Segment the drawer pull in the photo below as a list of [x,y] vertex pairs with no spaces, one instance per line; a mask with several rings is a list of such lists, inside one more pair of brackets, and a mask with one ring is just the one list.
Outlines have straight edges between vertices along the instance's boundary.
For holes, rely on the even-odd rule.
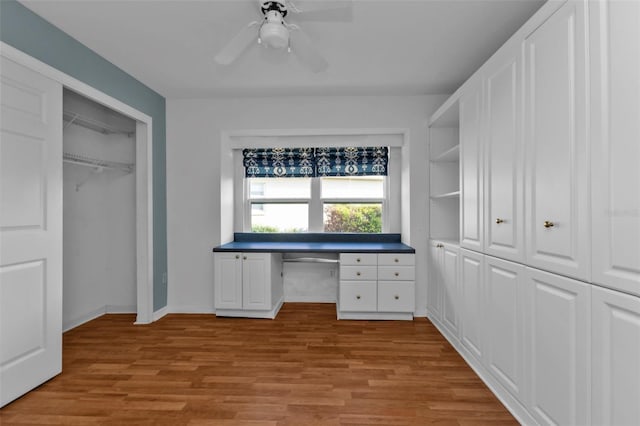
[[436,243],[436,248],[442,248],[445,246],[442,244],[438,243],[437,245]]
[[238,255],[236,255],[235,258],[238,259],[241,257]]
[[362,274],[359,272],[357,272],[356,275],[359,276]]
[[495,221],[496,224],[499,224],[504,223],[504,220],[500,218],[497,218]]
[[397,278],[399,276],[399,272],[395,272],[394,276],[395,275]]
[[243,259],[246,260],[247,260],[247,256],[243,256]]
[[359,296],[358,294],[356,297],[357,300],[360,300],[361,298],[360,294]]
[[398,260],[400,259],[396,258],[393,260],[397,263],[400,261]]
[[394,298],[395,300],[399,300],[399,295],[395,295]]
[[361,260],[362,259],[358,258],[357,257],[356,262],[361,262]]
[[549,228],[554,227],[554,223],[550,221],[544,221],[543,225],[545,228]]

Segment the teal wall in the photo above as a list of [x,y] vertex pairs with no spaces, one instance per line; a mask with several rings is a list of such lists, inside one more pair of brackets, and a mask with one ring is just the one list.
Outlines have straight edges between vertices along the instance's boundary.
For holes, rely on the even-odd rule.
[[167,305],[167,284],[162,281],[167,269],[166,202],[166,125],[165,98],[45,20],[14,0],[0,0],[0,40],[81,81],[123,102],[153,118],[153,258],[154,281],[153,300],[154,311]]

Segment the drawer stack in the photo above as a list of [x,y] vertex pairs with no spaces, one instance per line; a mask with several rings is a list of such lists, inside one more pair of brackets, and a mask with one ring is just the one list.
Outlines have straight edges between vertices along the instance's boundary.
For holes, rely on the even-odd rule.
[[342,253],[340,257],[340,277],[338,301],[338,319],[413,319],[413,314],[415,303],[415,254],[386,253],[382,254],[362,253]]

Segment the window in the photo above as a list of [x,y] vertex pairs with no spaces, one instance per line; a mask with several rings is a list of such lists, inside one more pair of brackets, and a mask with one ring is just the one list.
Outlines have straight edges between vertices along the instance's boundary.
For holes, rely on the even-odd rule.
[[380,233],[385,230],[383,223],[385,200],[385,188],[386,178],[382,176],[361,176],[355,177],[282,178],[246,178],[246,200],[245,229],[254,232],[343,232]]

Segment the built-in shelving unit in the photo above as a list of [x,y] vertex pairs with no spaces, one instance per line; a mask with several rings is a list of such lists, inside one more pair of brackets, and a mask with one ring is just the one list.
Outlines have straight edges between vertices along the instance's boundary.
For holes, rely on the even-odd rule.
[[458,102],[451,102],[446,104],[435,113],[430,122],[429,130],[430,142],[429,156],[430,162],[430,179],[429,192],[430,214],[430,238],[458,244],[459,240],[460,178],[460,172],[459,159],[460,155],[459,134],[459,121]]
[[63,161],[66,163],[74,164],[91,167],[97,169],[118,170],[127,173],[133,172],[134,168],[133,164],[109,161],[68,153],[63,153]]
[[101,133],[106,135],[121,134],[131,137],[135,134],[135,128],[131,129],[127,129],[111,125],[90,117],[81,114],[70,110],[63,110],[63,119],[65,126],[76,125]]

